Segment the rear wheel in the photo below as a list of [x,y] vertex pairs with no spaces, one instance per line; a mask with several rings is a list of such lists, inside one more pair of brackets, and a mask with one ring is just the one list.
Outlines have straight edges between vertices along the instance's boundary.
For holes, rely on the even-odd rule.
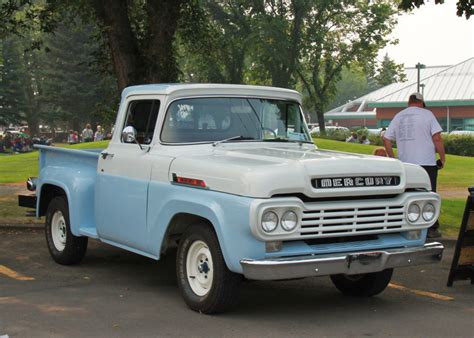
[[391,279],[393,273],[393,269],[387,269],[379,272],[356,275],[334,275],[330,276],[333,283],[339,291],[340,291],[345,295],[356,297],[370,297],[382,293],[388,285]]
[[216,236],[212,228],[205,224],[197,224],[189,228],[184,234],[179,244],[177,256],[177,275],[179,287],[186,304],[193,310],[207,314],[223,312],[236,304],[238,300],[241,280],[241,276],[230,271],[227,267],[224,259]]
[[48,207],[46,214],[46,219],[45,230],[47,245],[52,258],[58,263],[64,265],[70,265],[79,263],[83,258],[87,249],[88,239],[87,237],[82,237],[74,236],[71,231],[69,217],[67,198],[63,196],[59,196],[52,199]]

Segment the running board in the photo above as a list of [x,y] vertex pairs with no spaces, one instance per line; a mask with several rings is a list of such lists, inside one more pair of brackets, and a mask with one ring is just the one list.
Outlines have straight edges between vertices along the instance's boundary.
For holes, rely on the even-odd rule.
[[99,238],[97,232],[96,228],[89,227],[79,228],[79,232],[81,235],[96,239],[98,239]]

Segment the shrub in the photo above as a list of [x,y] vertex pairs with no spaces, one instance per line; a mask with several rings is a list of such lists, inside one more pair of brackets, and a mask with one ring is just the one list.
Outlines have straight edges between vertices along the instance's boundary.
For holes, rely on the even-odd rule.
[[341,141],[345,141],[347,138],[351,136],[351,132],[346,130],[336,129],[327,129],[326,131],[326,135],[324,136],[320,135],[320,133],[313,133],[312,136],[315,137],[323,138]]
[[443,140],[445,148],[446,153],[454,155],[467,156],[474,157],[474,137],[467,135],[443,135]]

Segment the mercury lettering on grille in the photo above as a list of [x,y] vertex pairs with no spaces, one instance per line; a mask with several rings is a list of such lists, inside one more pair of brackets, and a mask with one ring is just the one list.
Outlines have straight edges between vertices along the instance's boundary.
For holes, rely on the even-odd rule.
[[372,186],[397,186],[400,182],[400,177],[396,176],[362,176],[360,177],[348,177],[326,178],[317,178],[312,180],[312,186],[318,189],[337,188],[352,188]]

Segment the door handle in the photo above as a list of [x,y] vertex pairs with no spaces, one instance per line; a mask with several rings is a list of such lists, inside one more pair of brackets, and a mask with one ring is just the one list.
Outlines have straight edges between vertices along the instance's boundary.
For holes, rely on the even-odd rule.
[[107,151],[103,151],[102,153],[101,151],[101,155],[103,159],[106,159],[108,157],[113,157],[114,155],[114,154],[106,152]]

